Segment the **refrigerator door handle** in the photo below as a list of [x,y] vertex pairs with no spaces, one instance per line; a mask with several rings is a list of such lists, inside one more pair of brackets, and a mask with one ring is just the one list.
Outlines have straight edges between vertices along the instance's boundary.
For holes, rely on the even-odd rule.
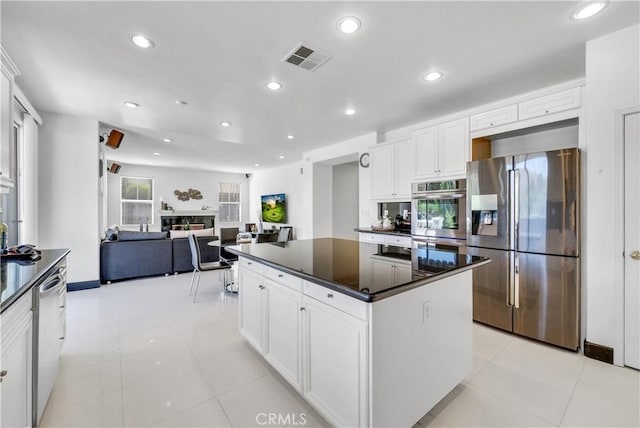
[[519,215],[520,193],[520,171],[516,168],[513,172],[513,212],[513,222],[514,234],[513,243],[512,249],[517,250],[519,249]]
[[509,281],[507,293],[506,305],[510,307],[514,307],[515,293],[514,285],[515,283],[515,276],[514,265],[515,267],[514,253],[510,251],[509,260]]
[[520,307],[519,302],[519,293],[520,289],[519,272],[519,255],[517,252],[514,257],[514,280],[513,305],[516,309]]

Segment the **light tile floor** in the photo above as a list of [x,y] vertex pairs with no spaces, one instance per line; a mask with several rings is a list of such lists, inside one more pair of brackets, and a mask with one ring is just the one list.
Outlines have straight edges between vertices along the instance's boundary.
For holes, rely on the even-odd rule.
[[[289,417],[290,426],[325,427],[326,423],[238,334],[237,297],[224,292],[216,272],[203,273],[197,302],[193,304],[188,294],[190,274],[122,282],[95,289],[68,293],[67,337],[61,358],[61,370],[40,426],[47,427],[70,426],[85,427],[242,427],[271,426],[261,413],[274,413]],[[475,324],[473,370],[469,377],[423,417],[416,426],[448,427],[621,426],[640,426],[639,406],[640,372],[630,369],[616,367]]]

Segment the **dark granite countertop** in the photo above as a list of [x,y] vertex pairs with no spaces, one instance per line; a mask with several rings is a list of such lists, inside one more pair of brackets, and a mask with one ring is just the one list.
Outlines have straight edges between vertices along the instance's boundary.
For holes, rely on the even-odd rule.
[[1,295],[0,296],[0,312],[4,312],[8,308],[17,300],[48,274],[50,270],[70,252],[68,249],[53,249],[49,250],[42,250],[40,259],[36,261],[18,260],[8,260],[3,257],[0,262]]
[[[227,251],[256,261],[366,302],[371,302],[389,297],[487,263],[489,259],[465,254],[465,247],[458,248],[431,246],[424,242],[414,241],[412,248],[407,248],[334,238],[321,238],[315,239],[290,241],[282,243],[244,244],[226,247]],[[373,263],[386,262],[403,264],[411,271],[401,283],[395,285],[381,282],[379,277],[373,275]]]
[[354,228],[354,231],[362,233],[371,233],[391,235],[397,235],[411,237],[411,231],[409,230],[374,230],[370,228]]

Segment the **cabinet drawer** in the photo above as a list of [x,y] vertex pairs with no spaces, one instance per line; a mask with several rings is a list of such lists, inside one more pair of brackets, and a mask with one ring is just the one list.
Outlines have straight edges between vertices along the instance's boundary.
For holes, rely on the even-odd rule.
[[307,281],[304,281],[303,293],[308,296],[360,319],[367,321],[367,303],[330,289]]
[[411,237],[399,236],[390,235],[386,235],[385,238],[385,243],[391,245],[405,247],[411,247],[412,242],[411,241]]
[[364,242],[377,243],[381,244],[385,243],[385,235],[373,233],[360,233],[360,241]]
[[265,266],[262,264],[244,257],[240,257],[239,259],[240,267],[251,270],[259,274],[259,275],[263,275]]
[[581,106],[581,88],[575,88],[524,102],[519,104],[519,116],[520,120],[532,118],[567,110],[577,108]]
[[264,266],[264,276],[278,283],[288,287],[298,292],[302,292],[302,279],[298,277],[291,275],[268,266]]
[[470,130],[474,131],[506,124],[518,121],[518,105],[514,105],[474,115],[470,117]]

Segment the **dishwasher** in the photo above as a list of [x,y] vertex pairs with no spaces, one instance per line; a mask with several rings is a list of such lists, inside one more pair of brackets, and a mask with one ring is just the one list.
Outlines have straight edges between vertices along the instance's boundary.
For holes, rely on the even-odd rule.
[[38,425],[41,419],[46,405],[55,383],[58,371],[59,357],[65,336],[66,328],[66,276],[67,270],[66,261],[62,261],[54,267],[44,279],[37,286],[37,291],[34,295],[34,328],[33,385],[33,426]]

